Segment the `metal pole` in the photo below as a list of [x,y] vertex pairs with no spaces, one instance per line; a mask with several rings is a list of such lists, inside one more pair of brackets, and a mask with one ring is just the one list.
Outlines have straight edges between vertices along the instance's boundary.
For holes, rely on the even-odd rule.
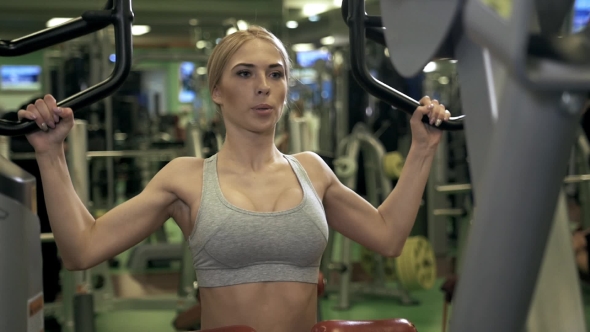
[[6,136],[0,136],[0,157],[4,157],[5,159],[10,160],[10,137]]
[[448,204],[447,195],[437,193],[435,189],[436,184],[447,182],[446,170],[448,165],[447,158],[447,152],[448,150],[446,141],[448,136],[448,132],[443,132],[443,136],[437,149],[426,188],[427,222],[428,237],[436,256],[442,256],[447,254],[448,246],[447,233],[448,215],[438,214],[434,212],[441,208],[448,208]]
[[[114,147],[113,118],[113,101],[112,96],[108,96],[103,100],[105,111],[105,125],[106,147],[106,151],[112,151]],[[108,157],[106,160],[107,175],[107,207],[110,208],[114,207],[115,203],[114,165],[114,161],[112,157]],[[103,73],[110,72],[110,68],[109,57],[111,48],[111,44],[109,36],[103,29],[100,33],[102,36],[102,57]]]
[[[477,207],[466,251],[461,280],[458,284],[450,331],[462,332],[467,331],[489,332],[506,331],[522,331],[527,317],[552,222],[558,195],[566,169],[569,152],[575,138],[578,114],[568,113],[564,108],[561,94],[548,92],[538,93],[530,91],[514,80],[510,79],[506,82],[501,105],[504,110],[499,116],[489,152],[486,173],[479,184]],[[468,132],[468,141],[481,133]],[[468,113],[467,119],[474,118]]]
[[[89,291],[88,279],[89,271],[68,272],[70,279],[64,282],[64,288],[67,288],[67,292],[64,289],[64,300],[69,305],[64,305],[65,315],[69,329],[73,326],[73,330],[77,332],[91,332],[95,331],[94,322],[93,298]],[[89,184],[90,180],[87,153],[87,121],[77,119],[68,137],[68,146],[69,166],[73,184],[78,196],[84,205],[88,208],[90,191]],[[66,298],[66,293],[72,298]]]

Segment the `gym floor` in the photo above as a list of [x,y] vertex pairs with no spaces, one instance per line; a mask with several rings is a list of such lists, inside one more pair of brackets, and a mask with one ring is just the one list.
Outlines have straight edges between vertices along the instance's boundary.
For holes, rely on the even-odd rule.
[[[443,293],[439,290],[444,279],[440,278],[432,289],[412,292],[412,296],[421,303],[415,306],[407,306],[399,305],[396,301],[367,296],[353,298],[351,308],[345,312],[333,309],[337,301],[336,294],[320,301],[322,320],[336,319],[349,320],[383,319],[392,318],[405,318],[414,323],[420,332],[441,332],[443,321]],[[159,270],[146,275],[132,276],[124,268],[128,253],[124,253],[118,258],[123,268],[113,269],[113,280],[117,297],[130,298],[153,296],[165,294],[175,294],[178,280],[178,273],[164,270]],[[147,311],[133,310],[112,312],[97,315],[96,320],[97,332],[123,331],[128,332],[150,331],[161,332],[175,332],[171,323],[177,314],[173,309],[160,311],[151,310]],[[181,235],[176,226],[168,223],[165,226],[169,242],[176,242],[181,240]],[[590,326],[590,292],[585,286],[584,298],[587,326]],[[441,266],[439,272],[444,274],[445,266]],[[444,260],[440,260],[438,264],[443,264]],[[452,306],[449,310],[449,316]]]

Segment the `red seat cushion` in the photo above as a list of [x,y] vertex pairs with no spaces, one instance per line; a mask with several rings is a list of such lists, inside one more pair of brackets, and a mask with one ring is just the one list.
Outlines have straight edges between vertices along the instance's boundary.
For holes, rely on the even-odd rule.
[[366,320],[356,321],[334,320],[322,321],[314,325],[311,332],[417,332],[417,330],[413,324],[407,320],[403,319],[389,319],[385,320]]

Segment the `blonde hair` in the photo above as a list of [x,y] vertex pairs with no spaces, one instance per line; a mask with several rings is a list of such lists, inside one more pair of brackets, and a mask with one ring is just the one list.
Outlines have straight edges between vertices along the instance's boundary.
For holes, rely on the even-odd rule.
[[[282,42],[273,34],[264,28],[259,26],[251,26],[246,30],[238,31],[223,38],[220,42],[214,49],[208,60],[207,68],[209,93],[213,94],[214,88],[219,84],[224,70],[232,56],[237,52],[240,47],[248,41],[258,39],[266,40],[274,45],[279,52],[285,66],[285,78],[288,82],[290,75],[290,70],[291,64],[289,56]],[[219,105],[216,105],[219,111]]]

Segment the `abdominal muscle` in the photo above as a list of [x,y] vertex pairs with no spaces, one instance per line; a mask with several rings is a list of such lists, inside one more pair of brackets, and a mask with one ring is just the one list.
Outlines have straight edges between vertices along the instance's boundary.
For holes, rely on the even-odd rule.
[[268,282],[266,283],[254,283],[223,287],[209,288],[200,288],[200,294],[202,310],[201,315],[201,329],[207,329],[235,325],[245,325],[253,328],[258,332],[303,332],[310,331],[317,319],[317,284],[290,282]]

